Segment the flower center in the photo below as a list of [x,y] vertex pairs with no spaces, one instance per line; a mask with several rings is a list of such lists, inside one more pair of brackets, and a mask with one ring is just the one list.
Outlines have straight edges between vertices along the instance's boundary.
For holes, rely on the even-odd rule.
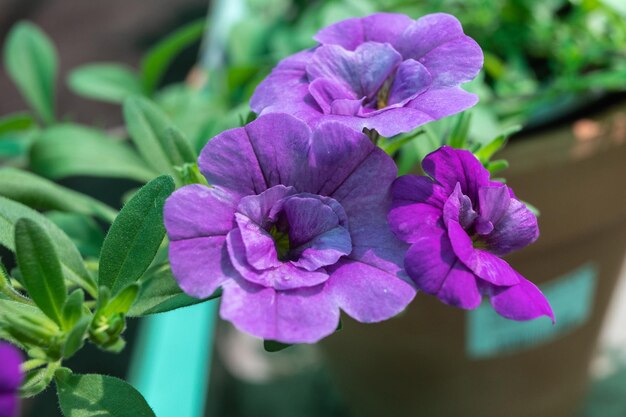
[[283,262],[291,260],[298,260],[290,256],[290,242],[288,230],[287,226],[286,230],[282,230],[275,224],[273,224],[268,232],[271,236],[274,242],[277,254],[278,259]]
[[379,90],[376,96],[376,109],[381,109],[387,107],[388,104],[390,91],[393,80],[394,77],[390,76],[385,81]]

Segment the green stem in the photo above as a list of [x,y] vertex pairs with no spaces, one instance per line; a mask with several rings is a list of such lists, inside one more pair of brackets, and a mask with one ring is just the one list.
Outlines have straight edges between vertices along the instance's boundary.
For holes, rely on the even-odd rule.
[[8,275],[4,269],[4,267],[0,265],[0,293],[4,295],[10,299],[10,300],[29,305],[34,305],[34,303],[28,298],[24,296],[19,293],[11,286]]

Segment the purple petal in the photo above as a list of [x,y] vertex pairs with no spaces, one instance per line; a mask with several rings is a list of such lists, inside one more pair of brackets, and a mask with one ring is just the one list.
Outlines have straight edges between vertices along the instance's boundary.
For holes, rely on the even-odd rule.
[[250,219],[261,227],[268,227],[273,221],[271,217],[273,213],[272,211],[281,200],[288,196],[294,195],[296,192],[295,188],[282,185],[277,185],[257,195],[253,195],[247,196],[241,199],[237,208],[237,211]]
[[443,219],[446,226],[450,220],[457,222],[461,225],[463,229],[470,227],[478,216],[476,212],[473,209],[471,200],[461,192],[460,184],[458,182],[453,192],[444,205],[443,212]]
[[449,219],[448,226],[448,235],[454,252],[463,263],[467,267],[480,278],[492,284],[504,286],[514,285],[519,282],[516,271],[505,261],[494,255],[483,250],[474,248],[471,239],[459,223]]
[[216,289],[231,277],[236,275],[229,260],[225,242],[226,236],[213,236],[175,241],[171,241],[169,249],[169,256],[172,273],[182,290],[189,295],[196,298],[205,298],[214,293]]
[[482,239],[487,246],[490,252],[502,256],[514,251],[522,248],[536,241],[539,235],[539,230],[536,216],[521,202],[515,199],[510,199],[510,203],[505,214],[495,226],[493,231]]
[[330,112],[335,115],[352,116],[357,115],[362,108],[363,99],[338,99],[332,103]]
[[431,228],[439,223],[442,217],[441,209],[428,204],[418,203],[414,203],[406,205],[394,207],[390,210],[388,216],[389,226],[396,237],[401,240],[408,243],[414,243],[422,237],[422,228]]
[[282,60],[273,70],[269,76],[258,85],[250,101],[250,107],[256,114],[281,113],[288,113],[308,123],[312,123],[322,116],[322,111],[309,92],[309,83],[306,74],[306,65],[310,60],[314,50],[306,50]]
[[478,201],[478,189],[489,184],[489,173],[470,151],[454,149],[448,146],[444,146],[424,157],[422,164],[424,171],[443,186],[448,194],[452,194],[457,184],[460,184],[462,194],[468,196],[475,205]]
[[475,105],[478,101],[478,96],[467,92],[457,87],[448,88],[430,89],[407,103],[406,106],[413,109],[418,110],[428,115],[431,120],[435,120],[455,114],[465,110]]
[[[330,114],[332,110],[332,104],[337,100],[348,99],[346,100],[353,101],[357,99],[357,98],[354,92],[344,86],[344,85],[332,80],[324,78],[319,78],[311,82],[309,86],[309,91],[312,96],[325,114]],[[360,104],[361,100],[356,101]]]
[[377,13],[363,18],[352,18],[338,22],[323,29],[314,36],[315,40],[322,44],[335,44],[343,47],[349,50],[354,50],[361,44],[369,41],[394,44],[403,32],[413,21],[405,14]]
[[376,94],[385,81],[402,61],[401,57],[390,45],[368,42],[358,46],[355,51],[349,51],[337,45],[325,45],[317,48],[306,68],[310,81],[320,78],[329,79],[355,93],[355,98],[370,97]]
[[424,230],[423,236],[412,245],[406,254],[405,265],[407,272],[416,284],[418,288],[428,294],[434,295],[447,304],[466,309],[474,309],[481,303],[481,296],[473,273],[457,258],[443,229],[432,227],[430,231]]
[[246,255],[246,248],[239,229],[235,229],[227,235],[227,245],[229,257],[234,267],[240,275],[248,281],[266,287],[270,287],[280,290],[294,289],[315,286],[328,280],[328,275],[324,270],[310,271],[297,267],[291,262],[280,262],[277,267],[270,267],[263,270],[257,269],[248,263]]
[[224,287],[221,305],[220,314],[223,319],[230,321],[240,330],[260,338],[287,343],[314,343],[331,334],[336,330],[339,322],[339,309],[332,297],[325,289],[325,285],[286,291],[277,291],[272,288],[266,288],[240,281]]
[[521,321],[531,320],[543,316],[549,317],[555,323],[555,317],[552,309],[548,301],[538,288],[534,284],[518,274],[519,280],[519,284],[508,287],[492,287],[488,294],[490,297],[491,303],[495,311],[502,316],[509,319]]
[[508,210],[510,204],[511,198],[508,191],[508,187],[502,183],[496,186],[485,186],[479,189],[478,193],[479,199],[479,208],[482,219],[483,218],[490,221],[494,225],[499,222]]
[[20,411],[18,393],[4,393],[0,392],[0,417],[19,417],[19,413]]
[[425,176],[405,175],[396,179],[392,186],[393,206],[396,207],[403,205],[415,203],[425,203],[441,209],[448,197],[443,188],[433,182],[433,180]]
[[7,343],[0,341],[0,393],[15,393],[23,381],[23,375],[20,369],[20,366],[23,360],[23,357],[20,351],[15,347]]
[[364,263],[348,260],[340,260],[333,268],[327,285],[327,289],[339,307],[356,320],[365,323],[377,322],[391,318],[404,310],[414,297],[416,292],[412,285],[388,272]]
[[366,128],[371,130],[375,130],[381,135],[385,137],[390,137],[401,133],[408,132],[428,122],[435,120],[432,115],[420,109],[405,107],[389,107],[361,116],[351,116],[329,115],[325,116],[325,120],[339,122],[357,131],[361,131]]
[[433,77],[433,85],[438,86],[455,86],[473,79],[483,66],[483,55],[480,46],[472,39],[464,34],[460,22],[454,17],[447,14],[438,13],[424,16],[411,24],[399,38],[397,48],[402,55],[404,59],[413,59],[418,60],[426,67]]
[[255,270],[262,270],[270,268],[275,268],[281,265],[281,261],[279,261],[275,243],[273,237],[262,227],[257,223],[248,217],[241,214],[237,213],[236,218],[237,223],[242,242],[242,248],[245,255],[246,262]]
[[173,241],[201,237],[224,235],[234,227],[234,213],[236,204],[235,197],[222,190],[197,184],[193,184],[181,188],[174,192],[166,201],[164,208],[164,221],[169,239]]
[[389,93],[389,97],[387,105],[402,104],[408,100],[416,97],[427,90],[430,86],[432,82],[432,78],[430,73],[422,64],[415,60],[409,59],[401,63],[397,70]]

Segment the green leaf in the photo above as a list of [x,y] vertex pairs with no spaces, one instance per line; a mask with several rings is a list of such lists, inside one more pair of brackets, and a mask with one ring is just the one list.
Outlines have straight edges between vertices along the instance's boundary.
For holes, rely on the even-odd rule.
[[54,99],[55,81],[58,66],[56,52],[53,44],[39,28],[30,22],[20,22],[13,27],[9,34],[5,45],[4,56],[4,61],[7,72],[26,100],[38,114],[44,122],[49,124],[54,122]]
[[26,289],[30,297],[45,314],[61,326],[64,322],[63,308],[67,296],[64,275],[52,240],[44,228],[32,220],[25,218],[18,220],[15,226],[15,242],[17,263],[21,271]]
[[104,375],[90,374],[83,375],[73,374],[63,369],[56,372],[55,379],[60,407],[65,417],[155,417],[154,413],[139,392],[129,384],[120,379]]
[[161,313],[196,304],[217,298],[221,295],[221,290],[217,290],[216,293],[205,299],[197,299],[189,296],[182,291],[172,276],[171,270],[168,264],[160,266],[150,273],[146,273],[146,278],[141,280],[141,289],[138,297],[128,314],[131,317],[144,316]]
[[101,63],[85,65],[74,70],[69,74],[68,81],[68,87],[77,94],[85,97],[112,103],[122,103],[125,98],[131,95],[142,94],[142,86],[138,76],[133,70],[118,64]]
[[83,347],[88,330],[91,323],[92,317],[91,315],[83,315],[80,319],[74,326],[68,334],[63,347],[63,353],[62,351],[63,358],[67,359],[71,357],[79,350]]
[[68,296],[62,310],[65,327],[66,330],[70,329],[80,320],[83,315],[84,293],[81,289],[76,289]]
[[63,124],[54,126],[44,131],[34,144],[31,150],[31,168],[41,175],[55,180],[71,176],[89,176],[133,179],[142,182],[147,182],[157,174],[146,166],[134,150],[117,139],[97,130],[74,124]]
[[449,137],[448,142],[449,146],[459,149],[464,149],[467,143],[468,136],[471,119],[471,113],[467,112],[463,112],[456,116],[456,122],[453,127]]
[[0,135],[2,135],[13,132],[20,132],[25,131],[35,126],[35,122],[30,114],[22,112],[7,115],[0,118]]
[[98,217],[107,222],[112,222],[117,215],[117,211],[98,200],[56,184],[53,182],[28,172],[13,168],[0,168],[0,195],[22,203],[38,210],[56,210],[84,214]]
[[160,176],[141,188],[137,193],[123,208],[107,234],[101,251],[99,273],[99,285],[108,287],[112,294],[137,281],[150,265],[166,233],[163,224],[163,206],[166,199],[174,190],[174,183],[172,178],[168,176]]
[[270,352],[276,352],[281,351],[293,345],[289,344],[285,344],[277,341],[269,340],[264,340],[264,347],[265,351]]
[[171,122],[165,113],[151,101],[140,97],[130,97],[124,103],[123,109],[125,121],[130,135],[143,158],[153,169],[160,173],[172,175],[178,177],[175,167],[186,162],[190,163],[195,162],[195,154],[189,143],[178,130],[172,127]]
[[177,56],[180,52],[197,40],[204,34],[206,20],[202,19],[191,23],[179,29],[160,42],[149,50],[144,57],[141,64],[141,70],[144,89],[150,94],[157,88],[165,72],[171,63]]
[[116,314],[126,314],[130,309],[137,297],[139,290],[139,285],[135,284],[131,284],[118,293],[115,297],[113,297],[99,313],[106,316],[110,316]]
[[44,391],[50,384],[54,376],[55,371],[59,366],[55,363],[49,363],[46,367],[40,368],[32,371],[27,374],[24,382],[20,388],[20,396],[24,398],[30,398]]
[[96,295],[95,285],[84,265],[82,258],[76,247],[68,236],[55,225],[41,214],[19,203],[0,196],[0,245],[4,246],[10,250],[15,252],[14,229],[15,225],[20,218],[27,218],[33,220],[43,227],[55,243],[56,249],[61,262],[64,274],[67,279],[79,285],[87,290],[92,296]]
[[521,125],[515,125],[508,129],[504,132],[495,138],[487,144],[481,147],[478,151],[474,152],[475,156],[484,164],[488,162],[494,154],[503,148],[506,144],[509,136],[521,130]]
[[507,169],[509,166],[509,164],[507,160],[499,159],[501,160],[490,161],[492,162],[487,163],[486,167],[487,169],[490,173],[492,175],[500,171]]

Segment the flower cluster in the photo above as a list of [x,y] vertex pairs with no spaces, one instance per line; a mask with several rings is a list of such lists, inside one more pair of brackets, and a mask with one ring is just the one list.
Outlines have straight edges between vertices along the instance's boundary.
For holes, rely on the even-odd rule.
[[397,179],[395,162],[364,135],[362,129],[372,129],[385,136],[407,131],[424,123],[455,113],[475,104],[476,97],[459,89],[459,84],[471,80],[482,66],[482,52],[473,40],[464,35],[458,20],[446,14],[428,15],[414,22],[404,15],[378,14],[360,19],[349,19],[324,29],[315,38],[321,45],[283,60],[256,91],[250,106],[262,116],[248,125],[221,133],[208,143],[199,157],[198,167],[210,185],[187,185],[170,196],[165,205],[164,220],[170,243],[169,257],[174,276],[185,293],[201,299],[222,288],[221,317],[233,323],[237,328],[261,338],[288,343],[313,343],[337,330],[341,310],[360,322],[379,322],[400,313],[413,299],[417,288],[449,304],[468,309],[478,307],[484,294],[489,296],[496,311],[509,318],[523,320],[553,313],[540,291],[498,257],[533,242],[538,236],[536,219],[507,186],[491,181],[488,173],[470,152],[443,148],[424,159],[424,169],[432,178],[410,176]]
[[19,408],[18,389],[22,383],[23,377],[20,367],[22,360],[22,356],[16,348],[7,343],[0,343],[0,417],[16,417],[19,413]]
[[367,17],[348,19],[321,30],[314,38],[321,45],[284,59],[258,87],[251,100],[251,108],[259,114],[276,113],[289,113],[312,125],[329,120],[339,121],[359,131],[365,128],[376,131],[386,137],[409,131],[425,123],[462,111],[476,104],[478,98],[458,86],[473,79],[482,67],[483,54],[476,42],[464,34],[460,22],[449,14],[430,14],[415,21],[402,14],[379,13]]

